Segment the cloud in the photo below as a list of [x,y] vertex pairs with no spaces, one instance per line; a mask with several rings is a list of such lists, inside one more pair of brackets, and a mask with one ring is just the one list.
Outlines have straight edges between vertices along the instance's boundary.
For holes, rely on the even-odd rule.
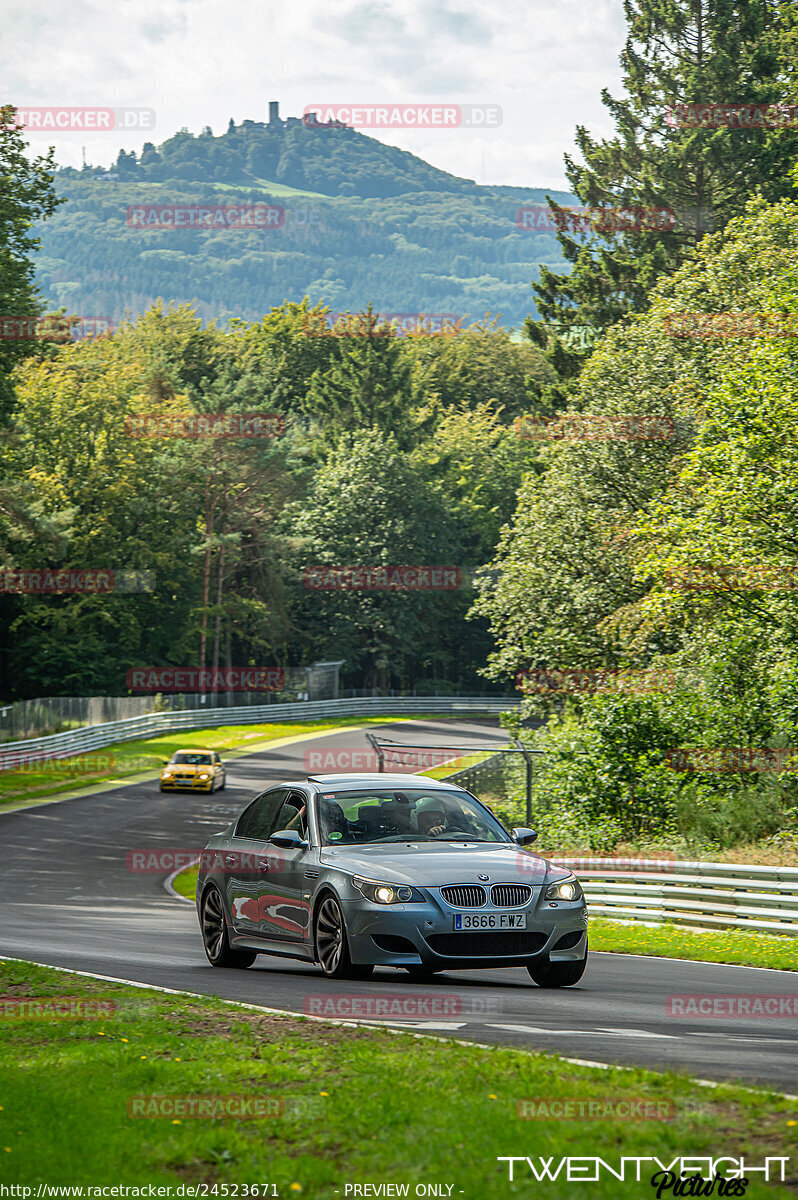
[[[374,132],[376,137],[416,153],[445,170],[486,182],[558,187],[563,184],[562,152],[573,151],[573,129],[580,122],[597,134],[611,130],[600,100],[601,87],[620,92],[618,57],[626,33],[623,12],[617,0],[595,0],[589,7],[580,0],[506,0],[489,8],[472,0],[359,0],[337,11],[325,0],[273,7],[258,0],[238,0],[232,8],[211,0],[138,0],[134,7],[80,0],[66,6],[53,0],[32,0],[22,9],[6,14],[0,66],[6,85],[5,102],[23,105],[95,105],[147,107],[157,110],[157,128],[149,133],[69,134],[53,138],[59,162],[79,166],[83,145],[89,163],[110,164],[120,148],[138,150],[145,140],[162,141],[183,126],[197,133],[207,124],[220,134],[230,119],[267,119],[269,99],[280,99],[282,116],[300,115],[308,103],[436,102],[498,104],[503,108],[503,125],[491,134],[480,130]],[[38,135],[33,144],[40,150],[51,140]]]

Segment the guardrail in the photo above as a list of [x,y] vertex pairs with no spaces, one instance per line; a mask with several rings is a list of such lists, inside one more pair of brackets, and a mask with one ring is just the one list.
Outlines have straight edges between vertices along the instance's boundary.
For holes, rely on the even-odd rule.
[[675,923],[703,929],[738,929],[798,936],[798,868],[689,861],[667,861],[666,869],[646,870],[642,859],[643,869],[612,869],[607,859],[552,858],[553,862],[573,869],[582,883],[591,914],[630,922]]
[[62,733],[22,741],[0,744],[0,769],[8,769],[25,762],[76,755],[102,748],[117,742],[135,740],[180,730],[207,728],[216,726],[342,717],[393,716],[420,714],[447,715],[497,715],[520,704],[520,696],[506,697],[415,697],[393,698],[381,697],[298,702],[212,709],[175,710],[109,722]]

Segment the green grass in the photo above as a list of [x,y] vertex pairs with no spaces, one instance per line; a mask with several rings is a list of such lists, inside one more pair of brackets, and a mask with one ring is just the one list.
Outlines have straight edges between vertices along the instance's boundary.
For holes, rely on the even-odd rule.
[[[504,1200],[512,1196],[559,1200],[572,1193],[566,1181],[531,1183],[528,1176],[510,1186],[498,1155],[597,1156],[617,1165],[620,1156],[742,1156],[760,1166],[766,1155],[796,1155],[798,1135],[793,1103],[767,1093],[725,1084],[708,1090],[681,1074],[574,1066],[553,1055],[500,1048],[487,1049],[371,1029],[337,1027],[230,1006],[216,999],[166,995],[0,960],[0,994],[6,997],[80,997],[114,1002],[115,1012],[103,1019],[28,1016],[0,1020],[3,1091],[0,1115],[0,1178],[6,1184],[97,1185],[274,1184],[280,1197],[303,1193],[317,1200],[343,1198],[346,1183],[409,1183],[445,1183],[470,1200]],[[673,1108],[669,1121],[520,1120],[516,1111],[520,1099],[648,1099]],[[280,1102],[284,1114],[264,1119],[141,1117],[127,1115],[132,1097],[228,1096],[232,1093]],[[583,1193],[592,1200],[654,1194],[645,1180],[623,1184],[606,1175]],[[783,1200],[795,1192],[754,1179],[745,1195]],[[268,978],[263,979],[263,1001],[269,1003]]]
[[702,932],[670,924],[653,927],[635,923],[627,925],[591,917],[589,937],[591,950],[686,959],[711,962],[775,968],[794,971],[798,970],[798,937],[787,935],[776,935],[740,930]]
[[193,901],[195,897],[199,868],[199,863],[197,865],[186,867],[178,874],[172,882],[172,885],[179,894]]
[[420,714],[412,718],[385,716],[352,719],[342,718],[310,722],[300,721],[231,726],[223,724],[214,728],[170,733],[142,740],[121,742],[76,758],[85,758],[88,769],[77,769],[84,764],[72,762],[73,767],[31,764],[28,770],[8,770],[0,772],[0,806],[53,796],[159,769],[177,749],[185,748],[208,748],[218,751],[222,757],[234,749],[256,749],[277,739],[345,728],[383,724],[387,721],[426,719]]

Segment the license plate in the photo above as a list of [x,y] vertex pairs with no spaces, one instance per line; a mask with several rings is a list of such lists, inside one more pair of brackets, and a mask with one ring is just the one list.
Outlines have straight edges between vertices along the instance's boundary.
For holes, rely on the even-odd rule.
[[453,931],[462,932],[488,930],[526,929],[526,913],[458,913],[453,916]]

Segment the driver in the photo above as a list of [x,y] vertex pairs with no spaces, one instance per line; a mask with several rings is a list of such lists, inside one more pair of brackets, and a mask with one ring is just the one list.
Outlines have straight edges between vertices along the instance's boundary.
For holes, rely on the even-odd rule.
[[433,838],[439,837],[447,832],[454,833],[463,833],[468,831],[468,823],[462,811],[455,805],[446,805],[440,800],[433,797],[429,797],[419,802],[415,810],[418,832],[423,835]]

